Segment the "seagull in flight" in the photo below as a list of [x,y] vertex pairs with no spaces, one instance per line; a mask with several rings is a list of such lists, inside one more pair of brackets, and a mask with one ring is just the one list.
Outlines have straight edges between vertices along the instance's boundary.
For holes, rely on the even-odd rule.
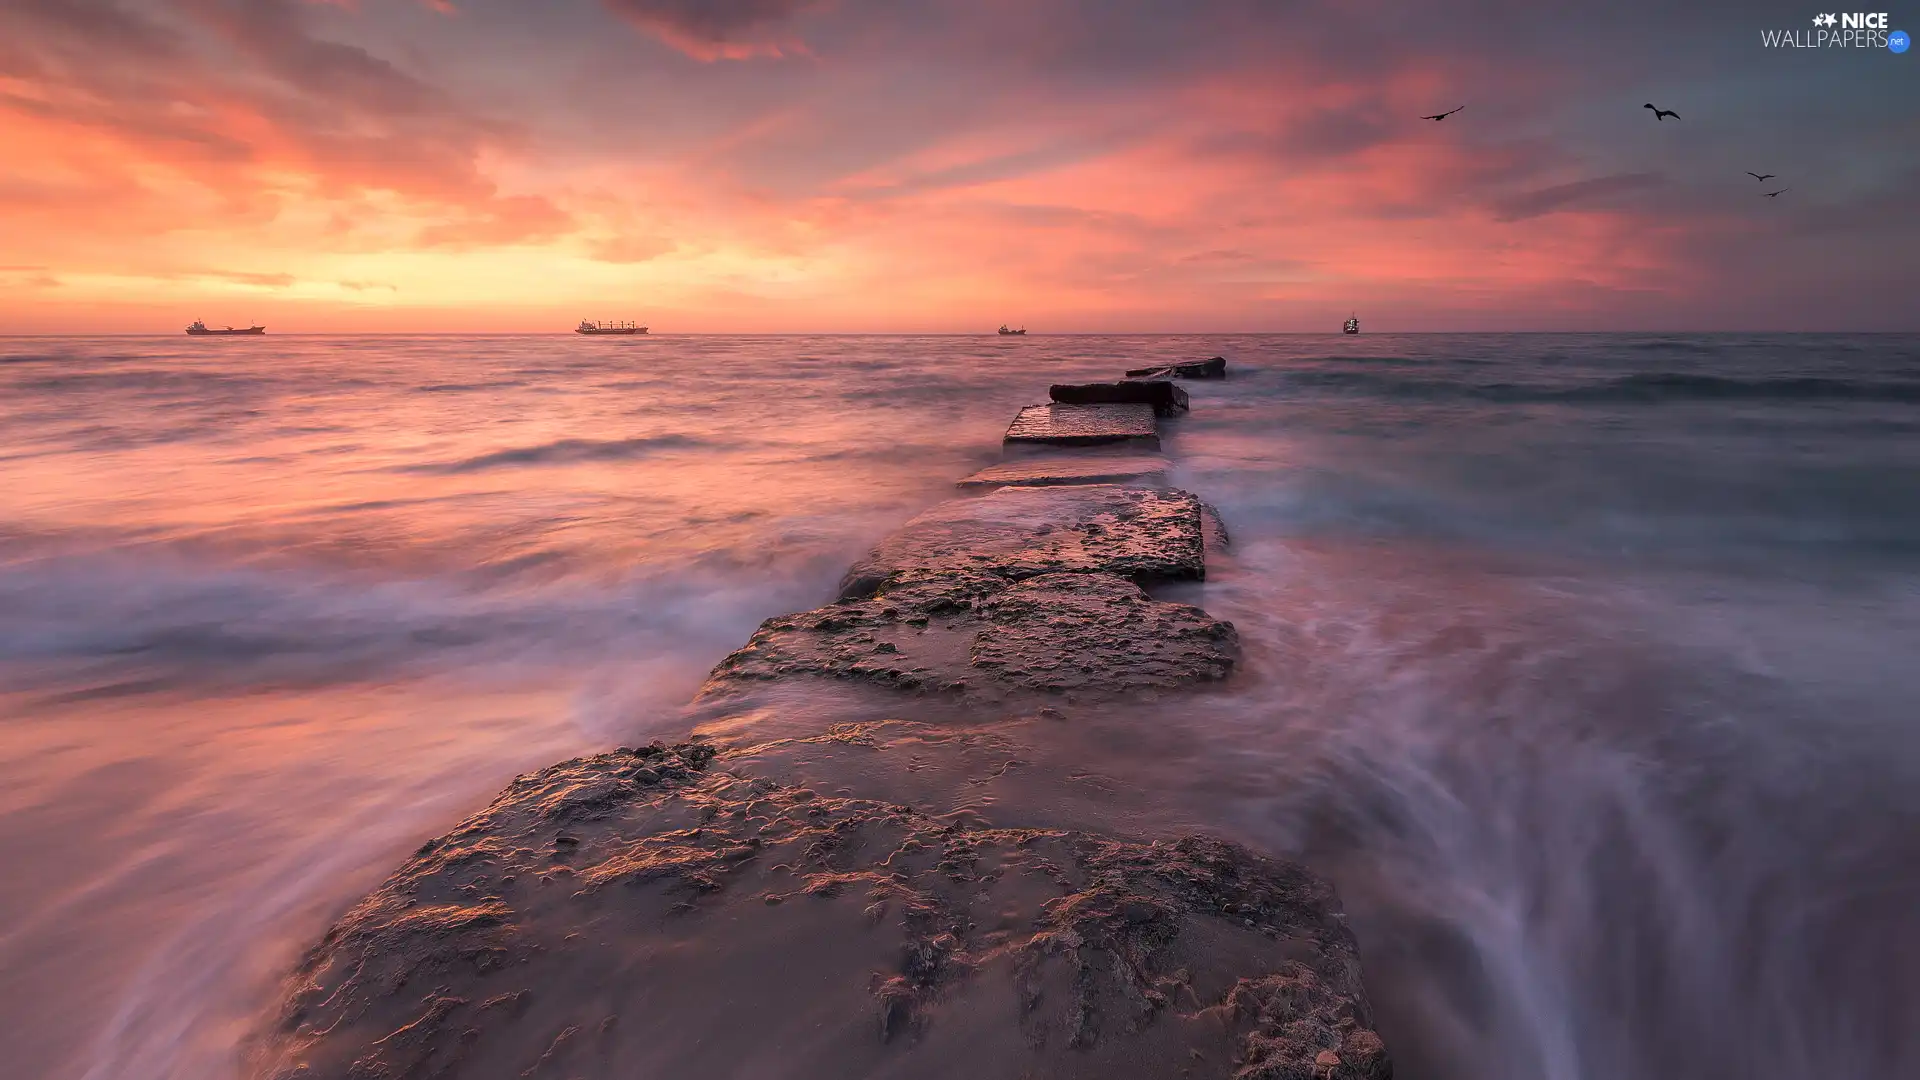
[[1669,110],[1661,110],[1651,103],[1647,103],[1643,107],[1653,111],[1657,120],[1662,120],[1666,117],[1670,116],[1676,119],[1680,118],[1677,112]]
[[1768,179],[1775,178],[1775,174],[1755,174],[1748,170],[1747,175],[1753,176],[1758,182],[1763,182]]
[[1783,188],[1775,192],[1763,192],[1763,197],[1774,198],[1787,191],[1791,188]]
[[1462,110],[1465,106],[1464,105],[1440,114],[1420,117],[1422,119],[1437,121],[1441,121],[1445,119],[1449,116]]

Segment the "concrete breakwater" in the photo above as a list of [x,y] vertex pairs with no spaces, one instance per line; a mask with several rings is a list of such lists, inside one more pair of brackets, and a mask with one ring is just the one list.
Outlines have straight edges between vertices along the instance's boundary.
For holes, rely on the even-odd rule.
[[[942,717],[978,711],[1002,718],[994,737],[1017,744],[1026,726],[1058,722],[1059,708],[1190,691],[1229,678],[1239,654],[1234,628],[1197,607],[1154,599],[1153,586],[1205,579],[1207,549],[1225,542],[1225,528],[1197,496],[1165,487],[1158,428],[1189,406],[1174,378],[1225,377],[1224,359],[1147,371],[1146,382],[1054,386],[1049,404],[1025,408],[1006,434],[1007,460],[959,481],[964,494],[911,520],[848,570],[833,604],[767,620],[744,646],[718,663],[699,696],[704,721],[686,741],[599,753],[520,777],[487,808],[431,842],[337,922],[302,961],[250,1050],[252,1074],[266,1078],[711,1076],[1388,1078],[1392,1066],[1369,1016],[1356,950],[1330,887],[1301,867],[1202,836],[1131,839],[1092,829],[984,818],[920,776],[912,749],[940,743]],[[827,685],[898,696],[903,718],[823,717],[768,692]],[[801,767],[824,756],[847,764],[831,791]]]

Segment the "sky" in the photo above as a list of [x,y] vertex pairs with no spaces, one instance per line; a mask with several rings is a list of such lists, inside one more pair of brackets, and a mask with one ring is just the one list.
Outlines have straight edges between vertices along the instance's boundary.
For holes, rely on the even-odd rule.
[[[1763,31],[1811,32],[1822,7],[1798,1],[1550,4],[1488,0],[274,0],[0,0],[0,333],[175,332],[189,320],[315,332],[565,331],[581,318],[641,320],[658,332],[985,332],[1004,322],[1042,332],[1326,332],[1354,312],[1373,330],[1920,330],[1920,54],[1877,47],[1767,48]],[[1920,7],[1888,18],[1920,33]]]

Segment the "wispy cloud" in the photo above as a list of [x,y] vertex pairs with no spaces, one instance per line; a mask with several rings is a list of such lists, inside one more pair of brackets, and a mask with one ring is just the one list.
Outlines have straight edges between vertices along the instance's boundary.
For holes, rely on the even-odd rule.
[[1502,221],[1520,221],[1571,207],[1591,207],[1603,204],[1612,197],[1657,188],[1667,181],[1660,173],[1639,172],[1597,177],[1523,192],[1503,200],[1496,206],[1496,217]]
[[286,273],[269,273],[217,270],[200,270],[181,275],[185,277],[191,277],[215,280],[246,286],[270,289],[282,289],[294,285],[298,279],[294,275]]
[[[1074,329],[1320,327],[1356,306],[1434,325],[1619,325],[1713,312],[1728,321],[1828,318],[1882,327],[1905,318],[1920,269],[1920,229],[1903,210],[1920,166],[1920,120],[1902,107],[1900,67],[1878,56],[1763,57],[1732,41],[1752,10],[1725,0],[1677,11],[1643,0],[1576,12],[1504,0],[1362,6],[1261,0],[978,0],[584,0],[536,7],[514,0],[459,0],[457,20],[433,17],[434,0],[5,0],[0,13],[0,227],[14,271],[0,271],[0,325],[43,318],[59,297],[159,312],[221,293],[298,308],[299,320],[442,319],[443,325],[532,328],[611,298],[647,296],[663,327],[713,329],[952,329],[1004,318]],[[1794,197],[1761,201],[1740,175],[1753,166],[1781,173]],[[1685,102],[1686,127],[1651,125],[1640,101]],[[1465,102],[1468,110],[1440,124],[1417,118]],[[805,62],[702,63],[800,55]]]
[[821,4],[821,0],[602,0],[609,9],[690,56],[704,60],[743,59],[805,51],[805,46],[792,39],[784,41],[764,36],[763,32]]

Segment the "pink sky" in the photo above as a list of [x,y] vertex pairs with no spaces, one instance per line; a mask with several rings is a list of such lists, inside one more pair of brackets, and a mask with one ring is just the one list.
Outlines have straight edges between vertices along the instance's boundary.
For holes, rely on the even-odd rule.
[[[1759,31],[1802,23],[1797,9],[1726,3],[1675,16],[1654,3],[1576,16],[1515,4],[1277,4],[1251,0],[981,0],[968,4],[895,0],[8,0],[0,25],[0,332],[175,332],[187,320],[268,322],[277,331],[564,330],[581,317],[639,319],[664,332],[983,331],[1005,321],[1043,331],[1325,331],[1356,310],[1376,329],[1914,329],[1920,291],[1918,61],[1879,50],[1765,50]],[[1767,200],[1745,170],[1777,173],[1788,194]],[[1467,110],[1439,124],[1417,117],[1463,104]],[[1656,123],[1645,100],[1683,115]]]

